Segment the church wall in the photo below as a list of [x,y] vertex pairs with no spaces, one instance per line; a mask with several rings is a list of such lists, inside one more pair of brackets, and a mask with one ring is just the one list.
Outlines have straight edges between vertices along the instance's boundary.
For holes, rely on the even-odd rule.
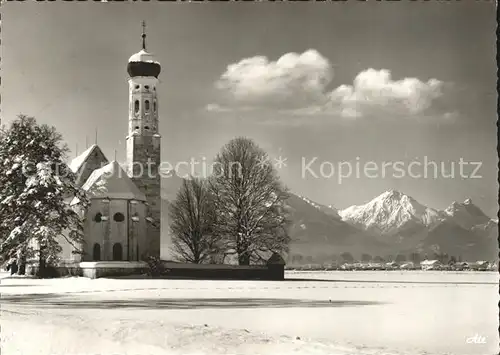
[[[84,256],[83,261],[93,261],[93,248],[95,243],[99,243],[101,248],[101,261],[113,261],[113,244],[120,243],[122,247],[122,261],[128,260],[130,255],[130,260],[140,260],[143,253],[148,250],[146,222],[146,205],[140,201],[133,203],[129,200],[119,199],[109,201],[98,199],[92,199],[87,213],[88,217],[85,222],[84,228],[85,232]],[[115,221],[115,215],[120,212],[123,216],[123,221]],[[99,212],[103,217],[100,223],[96,221],[95,217]],[[138,216],[138,221],[132,221],[132,216]]]
[[173,260],[172,241],[172,236],[170,228],[169,207],[169,203],[166,199],[161,200],[162,207],[161,214],[161,246],[160,255],[162,260],[169,261]]
[[[62,236],[58,236],[57,240],[62,249],[61,253],[59,255],[61,261],[64,262],[81,261],[81,255],[72,253],[74,252],[75,248],[72,244],[68,242],[69,238],[67,239]],[[68,236],[69,232],[70,231],[64,231],[63,234],[67,236]]]
[[142,202],[137,201],[136,203],[129,202],[129,237],[130,255],[130,259],[134,261],[139,261],[143,259],[143,254],[146,249],[147,251],[146,244],[147,237],[146,220],[146,205]]
[[92,199],[91,204],[88,209],[87,216],[85,223],[85,240],[84,249],[85,253],[84,258],[85,261],[93,261],[93,248],[95,243],[100,244],[101,254],[101,260],[105,260],[106,255],[108,254],[106,250],[105,239],[109,229],[109,220],[101,220],[101,222],[96,222],[96,216],[99,212],[104,217],[109,216],[108,207],[109,204],[99,199]]
[[[106,260],[113,260],[113,247],[116,243],[120,243],[122,251],[122,256],[121,260],[127,260],[128,242],[128,225],[129,221],[128,210],[128,200],[111,200],[109,204],[109,222],[110,226],[109,247],[108,252],[109,250],[108,259]],[[124,220],[116,220],[119,213]]]
[[128,156],[127,161],[137,163],[128,165],[130,176],[139,189],[145,194],[148,202],[147,214],[154,222],[147,222],[147,240],[145,252],[151,255],[160,256],[160,241],[161,209],[161,178],[157,168],[160,166],[160,136],[141,136],[135,135],[128,138],[128,142],[129,148],[127,152]]

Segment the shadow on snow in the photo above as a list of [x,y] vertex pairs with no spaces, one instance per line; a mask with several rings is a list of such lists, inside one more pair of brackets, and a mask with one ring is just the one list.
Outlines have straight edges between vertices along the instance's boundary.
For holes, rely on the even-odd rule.
[[385,304],[382,302],[342,300],[315,300],[293,299],[265,298],[166,298],[156,299],[102,300],[86,299],[88,300],[75,299],[54,294],[27,294],[22,296],[2,297],[0,304],[5,305],[18,305],[36,307],[67,308],[94,309],[196,309],[213,309],[217,308],[221,309],[238,308],[304,308],[339,307],[355,307]]

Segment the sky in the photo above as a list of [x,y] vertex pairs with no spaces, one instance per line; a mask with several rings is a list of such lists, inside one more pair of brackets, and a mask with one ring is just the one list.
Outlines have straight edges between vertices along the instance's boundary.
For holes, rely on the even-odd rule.
[[323,204],[341,208],[364,203],[387,190],[396,189],[431,207],[442,209],[454,202],[469,198],[493,218],[498,210],[496,110],[495,3],[478,2],[214,3],[160,3],[154,2],[96,3],[92,2],[10,3],[2,5],[2,123],[7,124],[22,113],[54,126],[61,132],[74,156],[94,141],[97,127],[98,143],[108,157],[124,161],[128,114],[127,60],[130,56],[141,49],[141,21],[147,23],[147,48],[163,66],[158,89],[162,161],[174,164],[192,159],[210,161],[225,143],[238,135],[251,138],[268,153],[272,163],[279,157],[285,164],[277,167],[281,179],[291,191]]

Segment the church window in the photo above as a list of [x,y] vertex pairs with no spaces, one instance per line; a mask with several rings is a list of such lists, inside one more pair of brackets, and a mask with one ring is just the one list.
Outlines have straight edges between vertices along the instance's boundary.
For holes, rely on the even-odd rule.
[[122,259],[122,247],[121,243],[115,243],[113,246],[113,260],[116,261],[121,261]]
[[123,214],[119,212],[117,213],[115,213],[113,219],[115,220],[113,221],[119,222],[123,222],[124,220],[125,219]]
[[137,85],[136,84],[135,89],[139,89],[140,87],[141,86]]
[[100,222],[102,221],[102,215],[100,212],[98,213],[94,216],[94,221],[99,223]]
[[149,100],[146,100],[145,103],[145,111],[148,112],[150,108],[150,104]]
[[135,113],[138,113],[139,111],[139,100],[136,100],[135,103]]
[[156,112],[157,110],[157,105],[155,100],[153,103],[153,111]]
[[92,257],[93,261],[100,261],[101,257],[101,248],[99,243],[95,243],[93,247],[93,253]]

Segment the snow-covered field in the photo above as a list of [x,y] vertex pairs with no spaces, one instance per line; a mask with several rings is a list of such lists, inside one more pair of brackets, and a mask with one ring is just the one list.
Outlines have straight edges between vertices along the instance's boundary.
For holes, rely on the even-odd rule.
[[0,282],[2,354],[100,354],[318,354],[454,354],[498,354],[498,273],[382,272],[334,272],[288,272],[286,282],[123,279],[96,279],[75,278],[44,280],[21,278],[5,278]]

